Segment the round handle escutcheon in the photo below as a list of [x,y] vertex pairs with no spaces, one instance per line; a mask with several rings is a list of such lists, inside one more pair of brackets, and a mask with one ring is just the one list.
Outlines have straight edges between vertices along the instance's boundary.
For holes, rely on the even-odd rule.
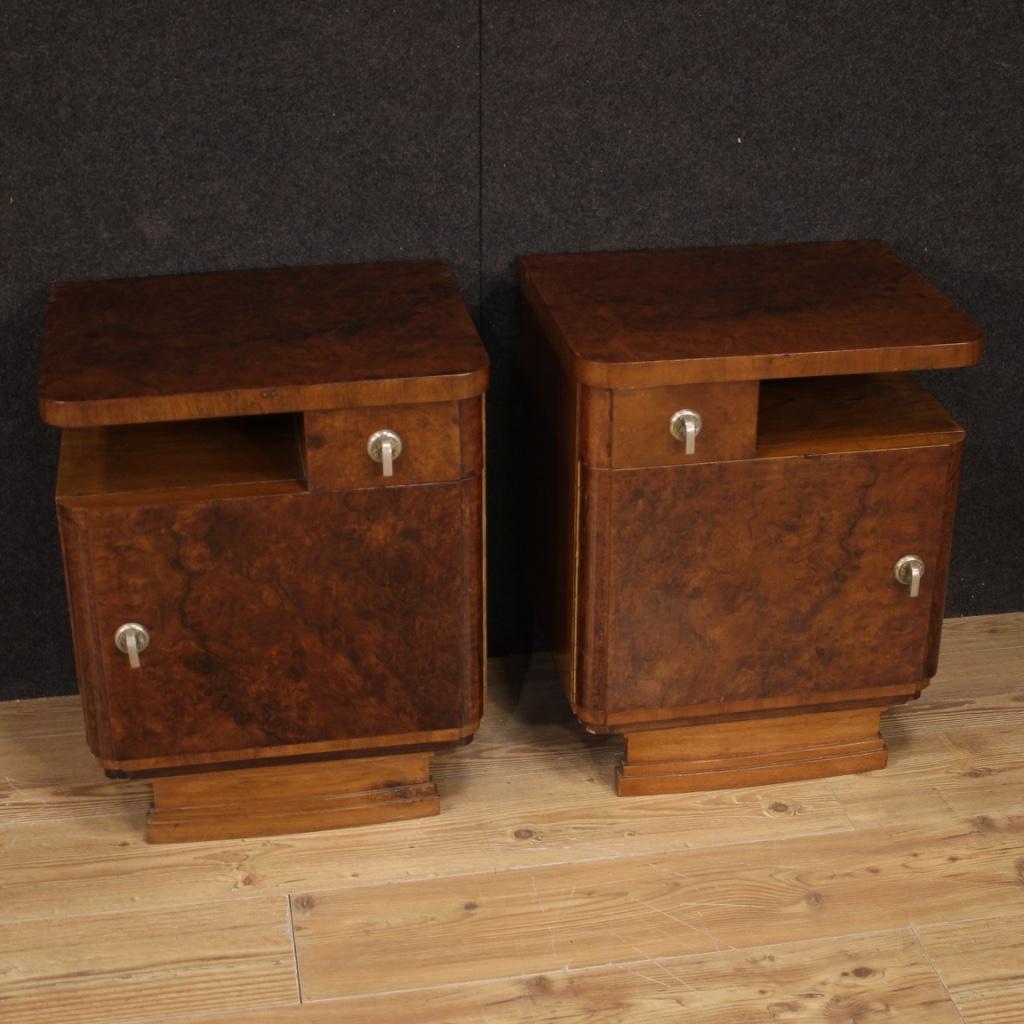
[[894,564],[894,576],[899,583],[909,587],[909,596],[915,598],[919,596],[921,580],[925,571],[924,561],[918,555],[905,555]]
[[382,464],[384,477],[389,477],[393,475],[393,461],[401,455],[403,448],[402,438],[395,431],[386,428],[374,432],[369,438],[367,444],[367,451],[370,458],[375,462]]
[[148,648],[150,641],[150,636],[146,627],[138,623],[130,622],[122,625],[116,630],[114,638],[117,649],[128,656],[131,668],[140,668],[139,654]]
[[685,454],[695,454],[696,439],[702,428],[702,416],[697,412],[690,409],[680,409],[671,416],[669,427],[671,435],[677,440],[685,443]]

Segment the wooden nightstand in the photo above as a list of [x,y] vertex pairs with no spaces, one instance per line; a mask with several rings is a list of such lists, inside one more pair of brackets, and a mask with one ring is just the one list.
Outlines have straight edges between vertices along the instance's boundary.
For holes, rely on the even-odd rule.
[[395,263],[243,272],[62,284],[52,288],[40,379],[40,407],[45,421],[63,429],[57,497],[78,671],[90,746],[109,774],[153,777],[154,799],[147,836],[155,842],[315,830],[438,813],[438,798],[428,772],[431,752],[468,740],[480,720],[483,676],[483,394],[488,380],[488,360],[446,267],[437,263]]
[[887,706],[916,698],[936,669],[963,431],[905,371],[969,365],[980,358],[979,327],[879,242],[839,242],[674,251],[531,256],[522,260],[525,365],[534,400],[536,603],[575,712],[590,731],[626,734],[626,755],[617,780],[622,795],[710,789],[869,770],[887,761],[878,718]]

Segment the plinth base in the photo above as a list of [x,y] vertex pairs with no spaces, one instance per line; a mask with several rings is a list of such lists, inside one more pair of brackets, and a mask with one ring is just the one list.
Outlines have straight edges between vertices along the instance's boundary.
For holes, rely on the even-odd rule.
[[626,756],[617,771],[617,793],[622,796],[689,792],[744,787],[847,774],[884,768],[888,754],[879,729],[881,706],[851,710],[798,714],[626,733]]
[[250,837],[315,831],[407,819],[439,814],[440,806],[436,789],[430,779],[430,753],[269,765],[160,777],[153,779],[153,802],[147,821],[146,839],[153,843],[179,842]]

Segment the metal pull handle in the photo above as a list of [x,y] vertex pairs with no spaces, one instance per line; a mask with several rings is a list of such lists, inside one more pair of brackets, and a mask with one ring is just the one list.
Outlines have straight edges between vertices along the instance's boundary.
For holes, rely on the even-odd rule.
[[904,585],[909,585],[909,596],[915,598],[919,596],[921,580],[924,574],[925,568],[924,562],[918,555],[908,555],[901,557],[894,565],[894,575],[898,582]]
[[139,654],[149,646],[150,638],[148,630],[141,624],[132,622],[121,625],[115,632],[115,644],[118,650],[128,655],[130,667],[136,669],[140,667],[140,661]]
[[382,476],[387,477],[393,476],[393,463],[402,453],[403,443],[399,435],[390,429],[383,429],[377,431],[370,436],[367,443],[367,452],[373,461],[382,464]]
[[702,428],[702,418],[698,412],[688,409],[681,409],[674,413],[670,420],[670,432],[675,439],[685,443],[685,454],[690,455],[695,453],[696,439]]

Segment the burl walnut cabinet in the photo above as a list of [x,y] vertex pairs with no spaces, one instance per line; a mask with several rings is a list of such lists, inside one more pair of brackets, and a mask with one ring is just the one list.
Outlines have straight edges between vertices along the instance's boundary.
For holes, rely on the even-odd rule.
[[625,733],[627,751],[616,782],[622,795],[714,789],[875,769],[887,762],[878,719],[885,708],[917,697],[936,669],[963,431],[906,371],[970,365],[980,358],[980,329],[880,242],[842,242],[650,252],[531,256],[520,261],[524,303],[524,354],[534,410],[536,603],[574,711],[590,731]]
[[43,419],[62,429],[57,500],[78,671],[90,746],[109,775],[152,777],[155,798],[146,833],[152,841],[242,836],[337,827],[438,813],[439,804],[429,771],[431,752],[468,740],[481,718],[483,676],[483,395],[488,379],[488,359],[446,268],[424,262],[252,271],[61,284],[51,290],[40,380]]

